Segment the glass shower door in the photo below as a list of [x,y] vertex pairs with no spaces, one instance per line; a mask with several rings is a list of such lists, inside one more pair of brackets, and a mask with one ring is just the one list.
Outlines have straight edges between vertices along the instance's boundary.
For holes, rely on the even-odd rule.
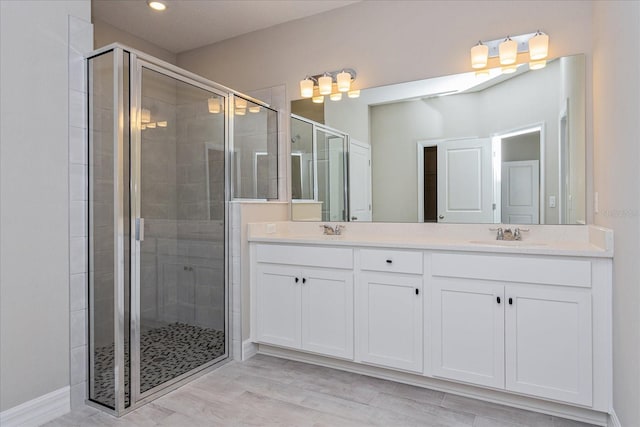
[[139,131],[132,162],[133,226],[137,232],[132,241],[136,260],[134,295],[138,312],[133,327],[134,342],[133,363],[139,370],[133,369],[133,385],[138,400],[226,357],[228,353],[225,245],[225,111],[226,99],[222,94],[177,75],[156,68],[150,64],[142,63],[137,68],[141,91],[137,104]]

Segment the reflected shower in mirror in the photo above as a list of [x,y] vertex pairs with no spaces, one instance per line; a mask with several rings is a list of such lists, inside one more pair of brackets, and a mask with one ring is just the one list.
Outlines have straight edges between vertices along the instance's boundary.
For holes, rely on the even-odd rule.
[[[585,63],[584,54],[550,60],[541,70],[529,70],[527,64],[520,64],[514,74],[502,74],[499,69],[491,69],[484,75],[467,73],[362,90],[360,98],[314,104],[308,99],[292,101],[292,119],[292,219],[297,220],[337,220],[324,214],[329,210],[324,206],[301,210],[296,200],[303,200],[307,208],[316,204],[324,205],[328,199],[344,199],[344,218],[354,221],[545,224],[584,224],[586,220],[585,119]],[[336,156],[320,159],[311,119],[345,137],[349,154],[340,158]],[[323,183],[316,183],[319,170],[339,170],[348,163],[346,192],[340,180],[323,179]],[[327,196],[321,197],[317,186],[328,185]],[[366,152],[365,161],[354,164]]]

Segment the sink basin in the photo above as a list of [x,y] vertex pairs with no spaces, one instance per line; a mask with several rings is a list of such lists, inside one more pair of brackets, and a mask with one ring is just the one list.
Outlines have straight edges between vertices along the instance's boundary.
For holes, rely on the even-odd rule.
[[534,242],[520,241],[512,240],[514,241],[502,240],[473,240],[468,242],[472,244],[483,245],[497,246],[506,247],[538,247],[547,245],[546,243]]

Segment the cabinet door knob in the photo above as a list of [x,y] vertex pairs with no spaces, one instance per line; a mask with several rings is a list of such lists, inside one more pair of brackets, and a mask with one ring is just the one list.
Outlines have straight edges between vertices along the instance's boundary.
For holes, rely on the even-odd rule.
[[386,262],[388,264],[392,264],[392,260],[391,259],[387,259]]
[[299,282],[299,278],[297,276],[295,279],[295,283],[298,283]]
[[501,299],[498,295],[497,299],[497,303],[500,304],[501,303]]
[[302,278],[302,283],[305,284],[306,282],[306,278]]
[[439,219],[444,219],[444,216],[443,215],[439,215]]
[[415,294],[418,295],[419,295],[419,290],[417,287],[415,290]]
[[509,297],[508,302],[511,306],[513,303],[513,302],[512,298],[510,298]]

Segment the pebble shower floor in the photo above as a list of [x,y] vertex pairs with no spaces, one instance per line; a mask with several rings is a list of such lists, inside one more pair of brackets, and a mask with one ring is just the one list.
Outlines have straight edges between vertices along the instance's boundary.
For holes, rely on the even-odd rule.
[[[225,350],[225,332],[182,323],[173,323],[165,326],[141,332],[140,345],[140,383],[141,393],[149,390],[165,382],[194,369],[224,354]],[[113,404],[115,400],[114,389],[114,345],[96,347],[95,356],[95,386],[91,399],[104,404]],[[129,352],[125,354],[125,378],[129,373]],[[129,391],[125,388],[125,404],[129,404]]]

